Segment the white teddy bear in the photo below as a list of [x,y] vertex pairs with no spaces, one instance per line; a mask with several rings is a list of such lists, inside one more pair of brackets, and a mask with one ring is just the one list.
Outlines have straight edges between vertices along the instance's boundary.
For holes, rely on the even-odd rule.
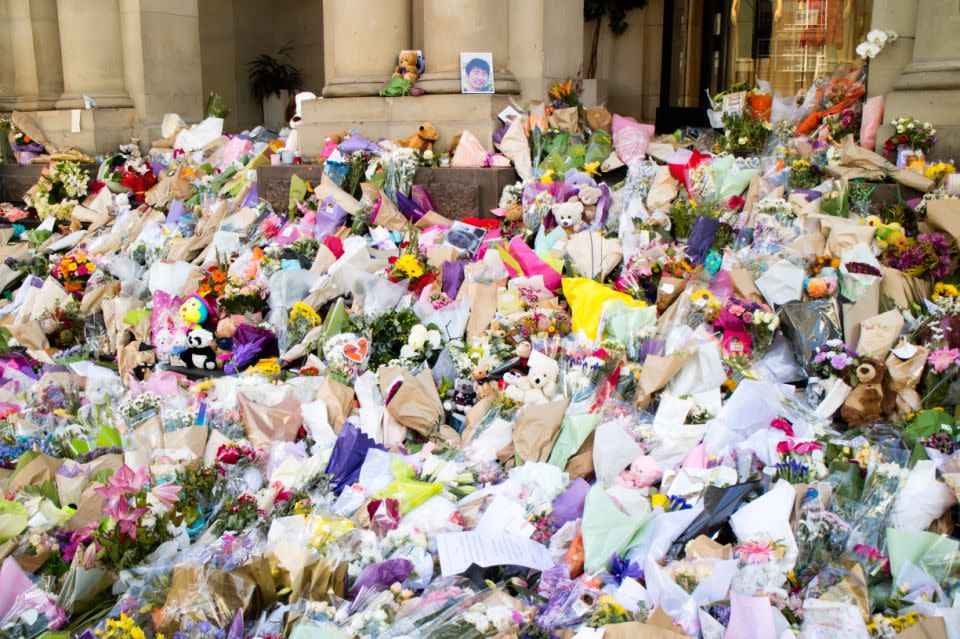
[[534,350],[530,355],[528,362],[529,371],[525,377],[509,373],[503,377],[508,384],[505,390],[506,397],[518,403],[525,404],[532,404],[549,403],[557,391],[557,380],[559,376],[559,365],[555,360]]
[[581,223],[583,219],[584,208],[583,203],[576,199],[572,199],[567,202],[556,203],[550,208],[558,225],[569,233],[572,233],[577,225]]

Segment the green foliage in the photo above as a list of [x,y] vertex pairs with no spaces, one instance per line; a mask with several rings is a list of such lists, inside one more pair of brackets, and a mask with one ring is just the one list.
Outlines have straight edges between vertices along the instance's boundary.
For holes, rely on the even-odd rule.
[[[262,54],[250,63],[248,77],[251,95],[259,101],[271,95],[280,97],[281,91],[287,90],[292,91],[298,89],[302,83],[302,73],[300,69],[293,65],[290,53],[293,48],[289,43],[279,49],[276,56],[268,54]],[[284,58],[290,61],[285,62]]]

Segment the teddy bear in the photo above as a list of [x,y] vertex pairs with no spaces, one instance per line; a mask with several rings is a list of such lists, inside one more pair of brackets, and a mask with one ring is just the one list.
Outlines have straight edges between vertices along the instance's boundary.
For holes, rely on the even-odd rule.
[[553,359],[537,351],[531,351],[528,363],[528,372],[526,376],[521,376],[509,373],[504,376],[507,386],[504,393],[509,399],[522,404],[533,404],[548,403],[553,397],[557,390],[557,380],[559,376],[559,364]]
[[169,349],[166,358],[161,358],[161,362],[165,360],[170,366],[187,367],[187,363],[185,360],[185,353],[188,347],[187,334],[181,330],[177,330],[171,334]]
[[553,203],[551,210],[558,225],[565,230],[568,235],[573,234],[577,226],[583,222],[584,206],[582,202],[575,198],[571,198],[568,202]]
[[397,146],[416,149],[419,153],[424,154],[428,151],[432,152],[434,143],[438,141],[440,137],[439,131],[429,122],[425,121],[419,127],[417,132],[405,139],[396,139],[395,142]]
[[189,366],[199,369],[212,370],[216,368],[216,355],[211,345],[214,339],[213,333],[203,328],[196,326],[189,331],[186,336],[187,342],[187,348],[183,353],[182,358]]
[[311,92],[301,92],[296,94],[287,109],[287,117],[290,130],[285,145],[284,150],[293,151],[295,155],[300,154],[299,134],[298,130],[302,122],[302,110],[304,101],[318,99],[317,95]]
[[233,337],[236,332],[238,324],[233,317],[228,316],[221,319],[218,323],[215,332],[215,347],[218,363],[222,364],[229,359],[232,354],[233,348]]
[[851,427],[883,421],[885,415],[890,414],[895,410],[896,394],[891,390],[883,362],[874,358],[864,358],[856,370],[857,384],[846,398],[840,410],[840,415],[847,424]]
[[583,184],[578,187],[579,190],[578,197],[584,208],[583,217],[588,223],[593,223],[596,213],[596,209],[602,192],[599,187]]
[[87,377],[84,389],[84,394],[89,403],[81,408],[78,416],[83,423],[93,426],[108,425],[112,420],[112,403],[120,400],[124,391],[120,378],[112,374],[106,374]]
[[402,77],[413,85],[416,82],[423,68],[423,61],[416,50],[402,50],[398,55],[398,62],[393,73],[393,77]]

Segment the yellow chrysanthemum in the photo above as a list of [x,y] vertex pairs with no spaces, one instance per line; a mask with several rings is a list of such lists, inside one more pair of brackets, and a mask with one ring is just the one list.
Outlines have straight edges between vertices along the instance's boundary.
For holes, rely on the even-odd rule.
[[660,507],[665,509],[669,507],[669,497],[663,494],[658,493],[651,496],[651,505],[655,507]]
[[423,276],[424,272],[423,266],[417,258],[411,254],[406,254],[399,257],[394,265],[394,270],[411,279],[415,279]]

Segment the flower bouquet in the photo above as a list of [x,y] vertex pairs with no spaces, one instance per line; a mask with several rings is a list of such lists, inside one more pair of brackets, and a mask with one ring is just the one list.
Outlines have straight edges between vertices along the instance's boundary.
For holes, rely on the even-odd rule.
[[56,162],[45,168],[40,180],[24,197],[26,205],[35,209],[42,220],[52,216],[60,221],[68,221],[73,208],[88,194],[88,176],[76,162]]
[[721,346],[725,354],[749,356],[753,352],[761,355],[769,346],[772,341],[774,333],[779,325],[779,317],[764,303],[758,303],[730,296],[711,325],[722,332]]
[[896,158],[898,166],[903,167],[906,160],[903,156],[903,151],[910,151],[914,154],[919,154],[921,158],[927,154],[936,141],[936,129],[928,122],[923,122],[910,116],[893,119],[890,124],[894,127],[895,133],[884,144],[885,155]]
[[77,250],[62,257],[54,266],[51,273],[63,286],[65,290],[78,299],[82,298],[87,282],[96,270],[96,265],[84,251]]

